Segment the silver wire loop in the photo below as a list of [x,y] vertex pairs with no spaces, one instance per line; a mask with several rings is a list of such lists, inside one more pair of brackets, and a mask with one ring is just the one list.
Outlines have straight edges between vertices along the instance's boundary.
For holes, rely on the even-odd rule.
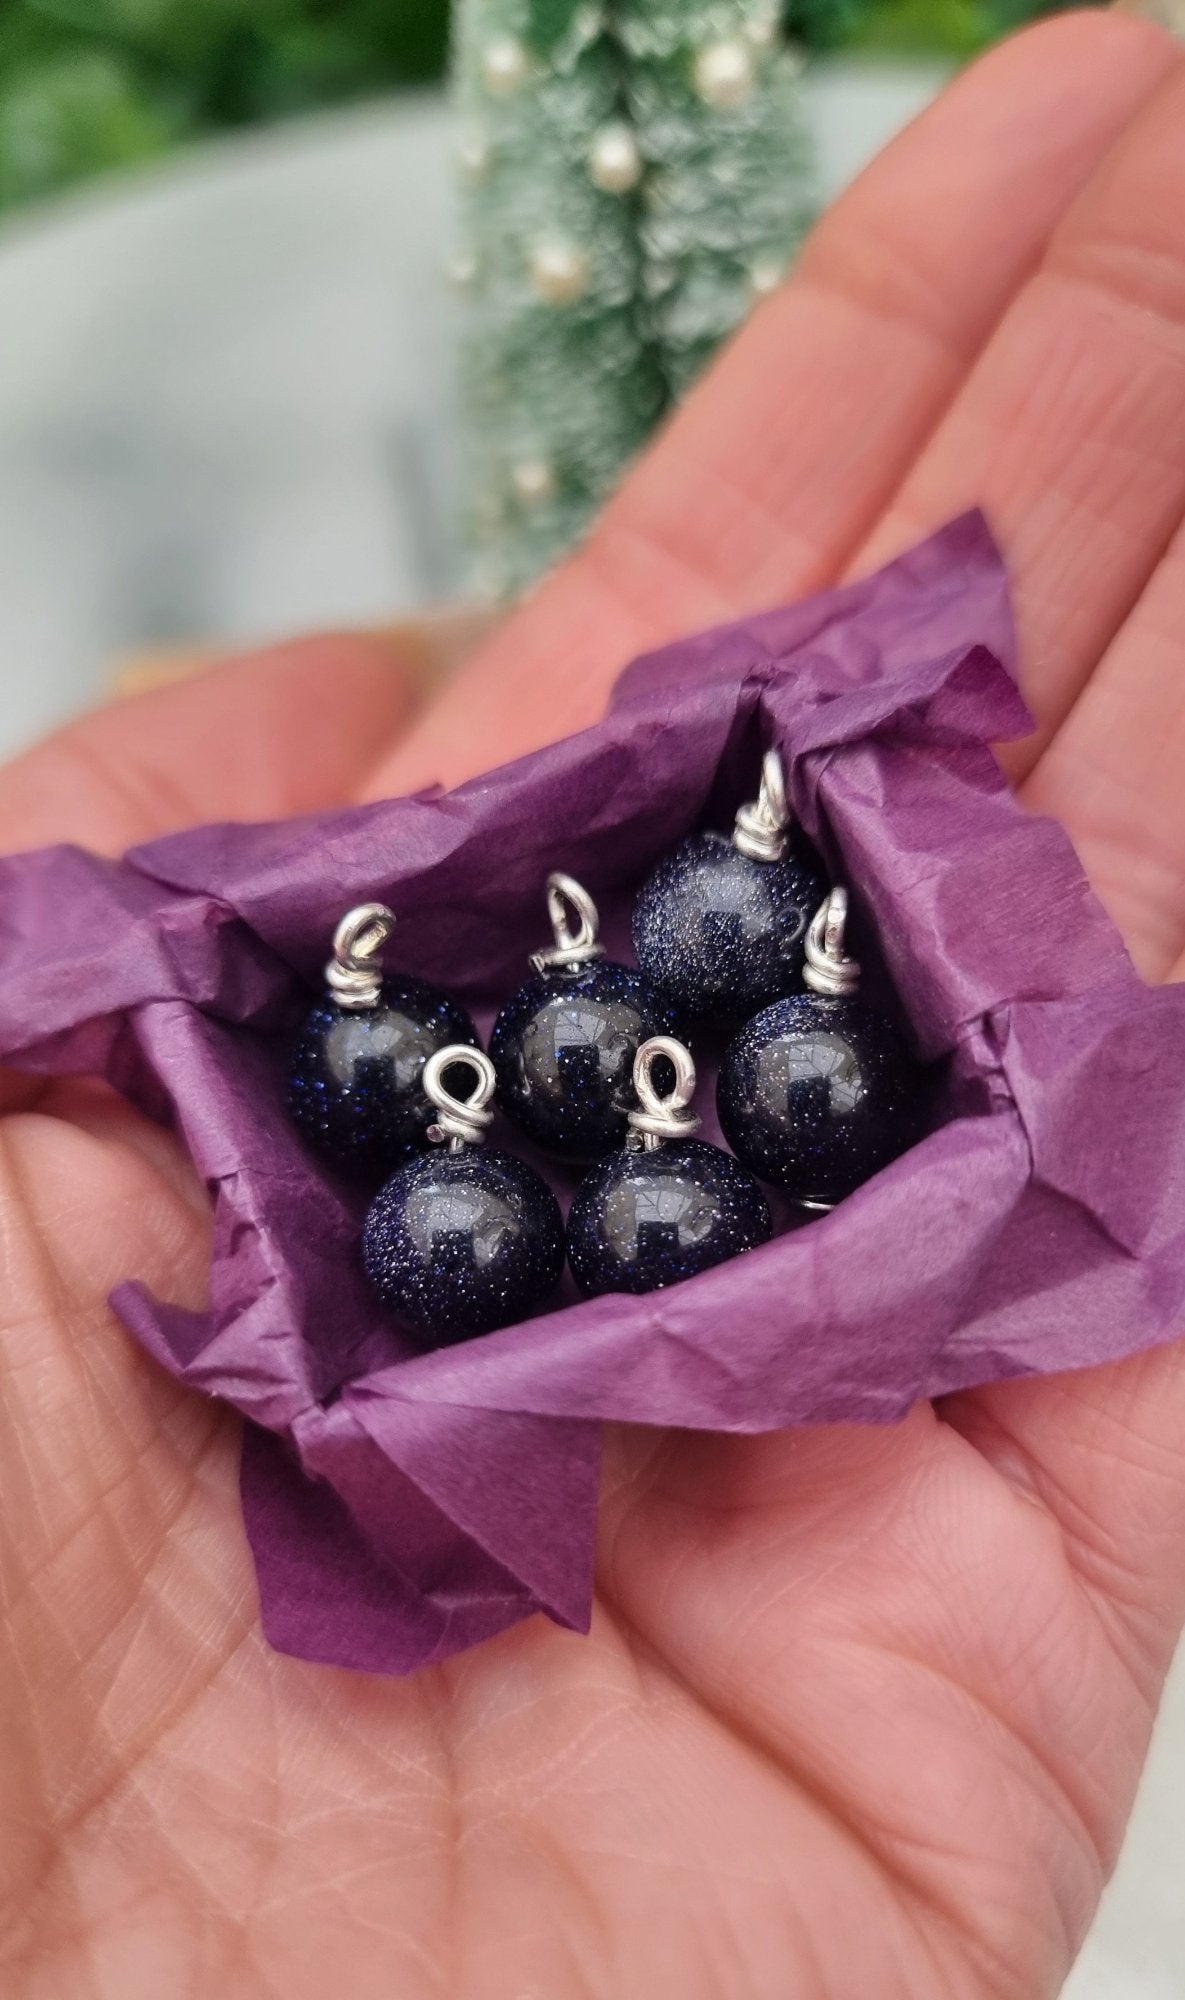
[[[427,1137],[434,1144],[448,1144],[450,1152],[458,1152],[467,1145],[482,1145],[494,1115],[489,1106],[496,1088],[496,1075],[493,1064],[484,1051],[466,1044],[457,1044],[436,1051],[426,1060],[422,1074],[423,1090],[437,1114],[435,1122],[427,1128]],[[455,1065],[467,1067],[476,1078],[476,1087],[467,1099],[456,1098],[444,1084],[444,1072]]]
[[[555,944],[531,955],[530,963],[537,973],[559,968],[573,968],[603,957],[605,948],[598,941],[599,919],[597,908],[591,897],[579,882],[562,872],[552,872],[547,879],[547,906],[555,940]],[[575,929],[569,919],[569,911],[576,917]]]
[[805,942],[804,982],[813,991],[823,996],[837,997],[853,993],[859,984],[860,964],[844,954],[844,933],[848,910],[848,891],[843,885],[836,885],[816,913],[809,927]]
[[782,859],[785,853],[791,816],[786,794],[784,771],[780,755],[776,749],[770,749],[764,754],[758,798],[741,806],[737,813],[733,841],[739,852],[755,861],[770,862]]
[[[689,1137],[702,1123],[690,1106],[696,1085],[696,1071],[691,1055],[684,1045],[669,1036],[655,1036],[642,1043],[636,1052],[633,1069],[633,1085],[639,1106],[627,1114],[629,1133],[626,1143],[628,1151],[655,1150],[665,1142]],[[675,1069],[675,1086],[668,1096],[659,1096],[652,1079],[653,1066],[660,1057],[665,1057]]]
[[324,971],[331,997],[345,1010],[363,1011],[375,1007],[380,997],[383,970],[376,961],[395,925],[395,914],[385,905],[374,902],[355,907],[342,918],[334,934],[332,958]]

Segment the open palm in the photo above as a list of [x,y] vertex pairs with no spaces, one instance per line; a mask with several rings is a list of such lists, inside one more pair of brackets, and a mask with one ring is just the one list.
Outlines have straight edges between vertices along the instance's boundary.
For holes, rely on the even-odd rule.
[[[237,1507],[233,1423],[153,1370],[109,1318],[107,1289],[131,1274],[178,1302],[201,1302],[207,1247],[206,1199],[171,1140],[96,1086],[11,1080],[2,1138],[0,1809],[0,1986],[14,2000],[347,1995],[347,2000],[848,2000],[1033,2000],[1059,1987],[1115,1853],[1185,1595],[1185,1350],[1086,1375],[987,1389],[882,1432],[835,1429],[755,1440],[621,1433],[609,1440],[596,1620],[586,1641],[538,1621],[404,1684],[305,1667],[263,1645]],[[595,717],[614,672],[638,646],[871,566],[969,502],[985,503],[1014,566],[1027,693],[1042,726],[1012,765],[1027,800],[1062,817],[1146,975],[1172,975],[1185,935],[1185,62],[1155,30],[1099,15],[1060,20],[991,55],[894,146],[823,225],[792,284],[764,307],[611,508],[587,551],[546,586],[426,714],[409,716],[409,664],[377,641],[313,642],[93,717],[23,760],[0,779],[0,837],[10,846],[67,837],[110,851],[192,819],[291,812],[461,775]]]

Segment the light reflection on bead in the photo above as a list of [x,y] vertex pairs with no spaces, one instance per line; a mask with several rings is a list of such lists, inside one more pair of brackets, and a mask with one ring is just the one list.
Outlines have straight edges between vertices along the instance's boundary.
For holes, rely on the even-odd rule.
[[715,1014],[724,1018],[741,1019],[796,987],[801,977],[807,927],[827,889],[818,858],[798,836],[781,861],[747,859],[721,832],[705,831],[688,838],[662,859],[639,892],[632,923],[637,960],[645,974],[691,1015]]
[[744,1168],[721,1149],[696,1139],[663,1144],[651,1151],[613,1153],[586,1176],[573,1200],[568,1226],[568,1256],[577,1285],[587,1296],[607,1292],[647,1293],[683,1281],[767,1241],[772,1233],[769,1209],[761,1190]]
[[467,1013],[442,991],[398,973],[384,978],[378,1005],[351,1012],[327,997],[309,1014],[292,1050],[287,1097],[292,1117],[310,1145],[336,1165],[376,1173],[389,1169],[423,1144],[432,1111],[420,1081],[426,1060],[438,1049],[456,1043],[477,1044],[477,1033]]
[[642,161],[634,135],[628,126],[619,123],[605,126],[594,137],[588,157],[589,175],[595,186],[603,192],[616,195],[627,193],[637,185],[642,171]]
[[914,1143],[921,1126],[923,1080],[895,1024],[856,995],[822,996],[806,991],[775,1003],[747,1022],[725,1053],[718,1076],[717,1105],[722,1130],[732,1149],[752,1173],[809,1205],[827,1206],[842,1199]]
[[504,1006],[490,1035],[490,1053],[498,1075],[498,1100],[507,1116],[538,1145],[558,1156],[579,1161],[590,1161],[625,1143],[628,1113],[636,1104],[632,1078],[636,1049],[651,1036],[677,1032],[679,1024],[673,1005],[635,970],[601,959],[582,965],[535,974]]
[[363,1267],[383,1303],[431,1345],[439,1346],[483,1334],[520,1319],[537,1309],[559,1282],[564,1262],[564,1224],[554,1196],[535,1170],[513,1155],[465,1146],[459,1151],[422,1155],[394,1174],[378,1194],[367,1216],[363,1239]]
[[501,37],[488,43],[481,59],[481,73],[487,88],[495,95],[509,95],[518,89],[525,79],[527,70],[527,55],[522,43],[511,37]]
[[696,93],[706,105],[713,109],[735,109],[744,104],[751,94],[755,83],[755,70],[751,51],[744,41],[737,39],[713,43],[701,50],[696,58],[694,75]]
[[531,281],[540,298],[550,305],[561,306],[573,304],[582,297],[587,287],[589,271],[587,256],[573,244],[559,241],[538,244],[531,254],[530,265]]

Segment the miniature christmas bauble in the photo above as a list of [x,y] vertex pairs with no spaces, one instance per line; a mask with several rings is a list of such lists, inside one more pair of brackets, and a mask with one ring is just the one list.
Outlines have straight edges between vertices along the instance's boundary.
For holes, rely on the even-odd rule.
[[[631,1143],[591,1168],[574,1197],[568,1224],[568,1256],[576,1282],[584,1293],[622,1292],[643,1293],[682,1281],[769,1240],[772,1219],[764,1196],[749,1172],[721,1149],[688,1136],[700,1122],[687,1112],[696,1076],[686,1049],[667,1037],[658,1037],[643,1045],[636,1058],[635,1085],[641,1108],[630,1114]],[[652,1066],[661,1058],[675,1066],[676,1084],[670,1096],[658,1097],[651,1080]]]
[[[673,1004],[638,972],[603,959],[597,937],[597,912],[586,892],[569,877],[555,874],[548,879],[548,898],[556,944],[534,955],[535,973],[501,1010],[489,1042],[498,1080],[499,1102],[513,1122],[541,1148],[571,1161],[590,1161],[625,1142],[627,1113],[634,1104],[633,1067],[638,1046],[653,1035],[671,1032],[677,1025]],[[578,927],[569,924],[569,910],[576,912]]]
[[[425,1086],[438,1113],[431,1137],[446,1148],[413,1157],[384,1184],[371,1206],[364,1226],[362,1252],[366,1275],[383,1304],[430,1345],[452,1344],[512,1323],[534,1311],[556,1287],[562,1274],[565,1254],[563,1221],[554,1195],[530,1165],[507,1153],[480,1148],[495,1083],[493,1068],[482,1051],[459,1047],[436,1052],[425,1067]],[[478,1089],[468,1101],[455,1098],[441,1080],[465,1064],[478,1076]]]
[[905,1151],[920,1136],[923,1086],[920,1072],[895,1024],[854,991],[858,966],[842,955],[842,917],[834,922],[844,892],[835,889],[819,914],[821,930],[832,912],[830,966],[821,970],[813,942],[805,974],[809,990],[774,1003],[745,1024],[724,1055],[717,1083],[717,1108],[722,1132],[740,1160],[760,1179],[777,1186],[808,1207],[830,1208]]
[[294,1121],[310,1145],[335,1165],[381,1175],[424,1145],[433,1113],[421,1083],[425,1062],[436,1051],[450,1044],[478,1044],[475,1027],[465,1010],[437,988],[402,974],[382,974],[376,958],[395,920],[390,911],[375,903],[347,913],[336,933],[326,998],[310,1012],[293,1045],[288,1078],[288,1105]]
[[800,842],[791,844],[780,760],[772,751],[765,759],[760,800],[742,808],[732,838],[711,830],[693,835],[662,860],[642,888],[634,911],[633,936],[639,962],[648,979],[664,988],[688,1014],[741,1018],[795,988],[802,973],[806,928],[827,887],[819,859]]

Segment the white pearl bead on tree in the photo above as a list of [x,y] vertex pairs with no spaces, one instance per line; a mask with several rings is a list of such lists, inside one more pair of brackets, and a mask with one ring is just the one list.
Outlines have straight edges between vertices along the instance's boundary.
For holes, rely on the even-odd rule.
[[705,46],[696,57],[694,76],[696,93],[708,107],[719,110],[740,108],[750,96],[756,83],[752,52],[744,40],[721,40]]
[[749,269],[749,280],[751,295],[756,301],[767,297],[778,289],[786,273],[786,266],[780,258],[770,256],[757,258]]
[[538,244],[531,254],[530,271],[533,286],[540,298],[550,305],[559,306],[571,305],[582,297],[587,287],[589,273],[587,256],[570,242],[554,241]]
[[536,458],[522,461],[514,467],[511,476],[515,493],[524,504],[531,506],[541,504],[553,496],[555,489],[555,475],[552,467],[546,459]]
[[486,46],[481,59],[481,70],[484,83],[491,92],[498,95],[509,95],[519,88],[525,79],[527,71],[527,55],[523,44],[510,36],[496,38]]
[[459,173],[466,182],[473,184],[481,181],[487,173],[491,162],[491,150],[489,142],[482,132],[474,130],[462,134],[456,143],[454,151],[455,162]]
[[777,9],[772,7],[762,9],[753,15],[746,24],[744,31],[746,37],[753,47],[760,49],[772,48],[779,39],[781,28],[780,18]]
[[478,265],[476,257],[470,252],[465,250],[457,250],[448,257],[445,264],[445,274],[449,283],[455,291],[464,293],[472,290],[478,278]]
[[593,184],[602,192],[617,195],[629,192],[637,185],[642,173],[642,161],[634,135],[626,124],[616,123],[602,127],[595,135],[588,156],[588,171]]

